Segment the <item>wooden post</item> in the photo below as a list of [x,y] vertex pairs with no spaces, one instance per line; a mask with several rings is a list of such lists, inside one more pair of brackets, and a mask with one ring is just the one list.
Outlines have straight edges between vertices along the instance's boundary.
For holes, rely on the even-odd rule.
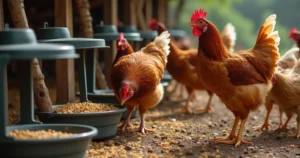
[[[33,69],[34,89],[34,97],[35,103],[41,112],[52,112],[52,103],[50,98],[49,93],[44,81],[44,76],[42,73],[40,68],[38,59],[34,58],[32,64],[33,62]],[[27,18],[25,13],[23,0],[9,0],[8,3],[9,10],[11,15],[14,26],[18,28],[29,28]]]
[[[74,59],[59,59],[61,60],[56,60],[56,102],[57,104],[61,104],[69,102],[74,102],[75,100],[75,86],[74,63]],[[69,30],[72,37],[73,35],[73,23],[72,0],[55,0],[55,26],[58,27],[67,27]]]
[[[80,27],[80,31],[83,37],[88,38],[93,38],[93,29],[92,22],[93,20],[90,13],[90,8],[89,1],[87,0],[77,0],[75,1],[78,11],[79,9]],[[98,49],[94,49],[94,51],[95,55],[92,54],[91,57],[94,58],[95,62],[96,70],[96,79],[97,87],[102,88],[100,89],[105,89],[107,88],[107,84],[98,60],[99,55]],[[93,78],[88,78],[92,76],[87,76],[87,82],[91,81],[95,81],[94,80]],[[94,83],[89,83],[90,86],[94,86]],[[92,69],[92,67],[88,67],[88,65],[86,65],[87,67],[88,68]],[[87,87],[87,88],[89,92],[90,87]],[[91,88],[94,90],[95,87]],[[87,71],[88,72],[90,70],[87,70]]]
[[146,1],[144,0],[139,0],[137,3],[136,11],[137,15],[136,13],[138,24],[138,25],[140,28],[140,30],[148,30],[148,23],[145,18],[145,16],[143,12],[143,9]]
[[4,11],[3,4],[3,0],[0,0],[0,30],[3,30],[4,26]]
[[152,9],[153,5],[153,1],[151,0],[146,0],[145,8],[146,12],[145,10],[145,17],[148,25],[149,20],[150,21],[153,17],[153,12],[152,11],[153,7]]
[[168,0],[161,0],[163,1],[159,1],[158,4],[158,21],[162,22],[163,23],[167,26],[168,26]]
[[[116,55],[117,50],[116,49],[116,43],[115,41],[113,42],[107,42],[107,43],[110,47],[110,49],[107,49],[103,51],[105,60],[105,67],[104,71],[107,83],[108,86],[111,87],[110,77],[112,66],[113,61]],[[117,0],[109,0],[111,1],[106,1],[104,4],[104,23],[107,24],[115,25],[117,24],[118,10]]]
[[123,7],[127,9],[123,9],[124,13],[124,24],[129,25],[136,25],[137,21],[136,10],[137,5],[136,0],[122,0],[124,1],[123,3]]

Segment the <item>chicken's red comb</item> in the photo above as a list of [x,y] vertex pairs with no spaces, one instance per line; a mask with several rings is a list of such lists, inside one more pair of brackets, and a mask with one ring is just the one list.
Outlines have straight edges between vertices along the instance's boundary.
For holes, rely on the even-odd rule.
[[155,24],[157,23],[157,21],[154,17],[148,24],[150,27]]
[[123,40],[124,39],[124,35],[125,34],[121,33],[119,35],[119,40]]
[[289,37],[290,37],[298,30],[296,28],[292,28],[290,31]]
[[195,10],[191,17],[191,21],[194,21],[200,18],[205,18],[207,14],[203,9],[198,9],[200,10]]

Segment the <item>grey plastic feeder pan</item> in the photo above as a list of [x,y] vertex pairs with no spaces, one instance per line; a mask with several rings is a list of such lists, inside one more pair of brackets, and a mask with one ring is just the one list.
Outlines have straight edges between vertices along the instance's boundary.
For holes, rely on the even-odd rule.
[[78,125],[70,124],[59,124],[61,125],[53,124],[46,125],[25,125],[11,126],[7,127],[7,132],[15,130],[31,130],[31,131],[52,129],[58,131],[72,133],[75,135],[63,138],[41,139],[40,140],[36,139],[19,140],[11,141],[0,141],[2,148],[2,152],[1,150],[2,155],[8,158],[13,158],[17,157],[20,158],[24,157],[29,158],[27,157],[36,158],[47,158],[51,157],[68,158],[81,158],[85,157],[86,153],[93,136],[97,135],[97,129],[93,127],[89,126]]
[[[44,123],[51,123],[70,124],[68,123],[75,124],[82,124],[92,126],[98,129],[98,134],[92,139],[103,139],[115,135],[117,131],[117,127],[121,119],[121,117],[122,113],[126,111],[126,108],[118,105],[114,105],[116,106],[120,108],[121,109],[111,111],[99,112],[84,113],[64,114],[56,113],[36,112],[36,113],[39,117],[40,120]],[[56,105],[52,107],[55,108],[63,105]]]
[[[38,122],[34,121],[33,110],[33,90],[32,65],[31,61],[33,58],[46,59],[75,58],[79,56],[75,52],[74,47],[69,45],[47,44],[43,44],[41,45],[37,43],[33,30],[29,29],[5,29],[4,31],[0,31],[0,68],[2,73],[0,73],[0,144],[2,147],[1,153],[6,157],[32,157],[36,158],[51,157],[57,157],[66,158],[70,157],[81,158],[85,156],[86,151],[93,136],[97,135],[97,130],[93,127],[81,125],[72,125],[66,124],[60,125],[56,124],[48,125],[43,125]],[[5,71],[7,64],[10,60],[20,60],[20,79],[21,83],[20,90],[20,101],[21,105],[20,114],[21,119],[19,123],[22,125],[7,126],[7,116],[8,118],[7,103],[6,79]],[[8,136],[8,132],[15,130],[47,130],[52,129],[57,131],[77,133],[73,136],[62,138],[36,140],[17,140]]]

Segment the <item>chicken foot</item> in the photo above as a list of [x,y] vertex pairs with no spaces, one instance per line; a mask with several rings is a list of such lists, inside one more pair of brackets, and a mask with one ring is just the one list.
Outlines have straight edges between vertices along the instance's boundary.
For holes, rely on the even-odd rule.
[[[269,122],[270,113],[271,113],[273,106],[273,102],[271,101],[267,101],[265,105],[267,112],[267,114],[263,124],[258,126],[253,127],[254,130],[259,131],[264,130],[264,129],[268,130],[269,126],[271,126],[271,124]],[[280,120],[281,122],[281,119]]]
[[195,109],[195,111],[199,113],[210,112],[214,112],[214,110],[211,106],[211,104],[213,93],[209,91],[207,91],[209,95],[209,98],[207,104],[205,108],[201,107]]
[[151,133],[155,133],[155,130],[151,129],[147,129],[145,126],[145,114],[143,113],[139,114],[141,115],[141,120],[140,127],[136,130],[133,131],[138,132],[139,132],[143,134],[150,132]]
[[127,107],[129,108],[127,108],[128,112],[127,117],[126,118],[122,125],[117,128],[119,129],[123,132],[125,132],[125,131],[128,127],[132,127],[132,124],[130,123],[130,119],[133,112],[135,108],[134,107],[132,108]]
[[220,141],[226,141],[235,139],[237,137],[236,134],[236,130],[238,126],[238,124],[240,120],[238,117],[235,117],[234,125],[233,126],[231,132],[227,138],[214,138],[210,140],[215,141],[217,142]]
[[[247,118],[243,120],[241,120],[241,122],[239,130],[238,135],[237,137],[230,140],[226,139],[228,140],[214,140],[219,143],[230,144],[235,144],[235,147],[239,146],[241,143],[245,144],[249,144],[254,145],[252,144],[254,143],[243,140],[243,135],[242,135],[246,121],[247,121]],[[236,125],[236,120],[235,123]],[[237,122],[239,122],[238,120]]]
[[276,130],[282,130],[287,129],[288,122],[289,122],[292,117],[292,114],[287,114],[287,119],[283,126],[280,127]]

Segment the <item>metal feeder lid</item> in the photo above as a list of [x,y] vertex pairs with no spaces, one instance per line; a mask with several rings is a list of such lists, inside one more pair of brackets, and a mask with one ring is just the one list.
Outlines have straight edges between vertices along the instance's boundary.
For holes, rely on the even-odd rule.
[[140,34],[143,39],[147,39],[151,40],[158,36],[158,35],[157,31],[139,31]]
[[173,38],[177,39],[181,39],[185,37],[186,36],[186,32],[182,30],[178,29],[168,29],[169,32]]
[[38,44],[34,33],[32,29],[25,28],[23,29],[11,29],[5,28],[5,30],[1,31],[0,32],[0,54],[8,54],[11,58],[12,59],[31,59],[37,57],[35,58],[44,59],[49,59],[70,58],[77,58],[78,56],[75,52],[74,47],[69,45],[46,44]]
[[130,25],[124,25],[126,26],[122,26],[118,27],[118,31],[124,33],[124,37],[129,41],[142,41],[141,35],[137,29],[136,26]]
[[43,43],[53,43],[68,44],[73,45],[76,49],[80,49],[99,48],[109,48],[109,46],[106,46],[105,41],[106,40],[101,39],[81,38],[72,38],[70,35],[68,28],[64,27],[48,27],[48,23],[44,23],[44,28],[39,29],[38,32],[38,42]]
[[101,21],[99,25],[96,26],[94,30],[95,31],[94,36],[94,38],[100,38],[110,41],[116,40],[119,36],[119,34],[115,25],[104,25],[102,21]]

